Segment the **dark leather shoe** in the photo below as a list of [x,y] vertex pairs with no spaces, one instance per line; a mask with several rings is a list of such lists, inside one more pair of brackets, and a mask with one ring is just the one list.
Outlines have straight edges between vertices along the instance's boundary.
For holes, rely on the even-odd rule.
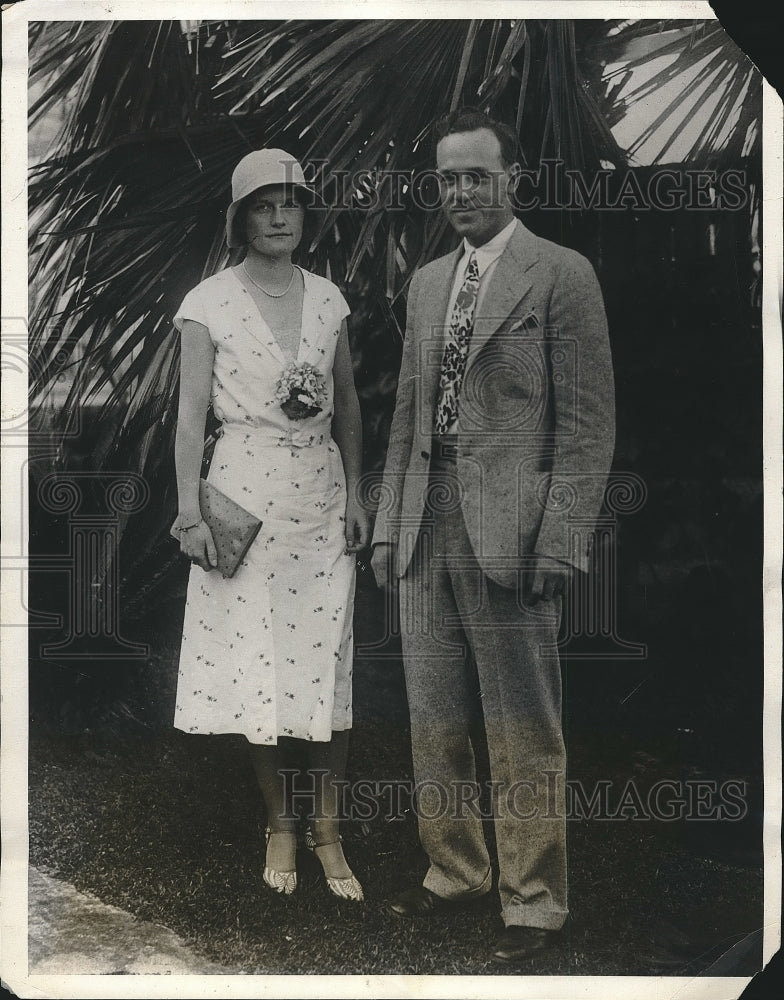
[[497,942],[495,947],[490,956],[492,961],[502,963],[510,963],[523,961],[552,947],[559,942],[561,936],[559,931],[524,926],[510,925],[505,930]]
[[437,895],[421,885],[403,891],[387,902],[388,909],[395,915],[402,918],[409,918],[421,916],[426,916],[449,909],[455,906],[453,901]]

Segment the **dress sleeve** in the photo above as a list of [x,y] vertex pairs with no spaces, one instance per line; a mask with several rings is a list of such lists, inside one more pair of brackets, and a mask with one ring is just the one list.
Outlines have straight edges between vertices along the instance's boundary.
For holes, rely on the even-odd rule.
[[182,331],[183,321],[187,319],[195,321],[209,328],[209,325],[205,309],[202,301],[201,290],[201,286],[197,286],[187,293],[174,317],[173,322],[178,331]]
[[351,311],[343,295],[336,289],[335,304],[338,322],[341,323],[345,318],[349,316]]

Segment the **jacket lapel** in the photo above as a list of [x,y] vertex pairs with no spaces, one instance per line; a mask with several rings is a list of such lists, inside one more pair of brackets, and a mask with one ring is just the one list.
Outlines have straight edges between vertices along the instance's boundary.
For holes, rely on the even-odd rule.
[[532,287],[532,278],[527,272],[539,261],[533,235],[519,220],[509,243],[497,263],[474,319],[474,327],[466,367],[470,365],[493,334],[499,330]]
[[421,374],[420,388],[421,398],[421,411],[423,415],[433,413],[441,369],[448,322],[446,315],[456,267],[462,255],[462,244],[457,249],[434,262],[429,268],[419,294],[419,313],[417,320],[419,337],[418,346],[420,353],[419,362]]

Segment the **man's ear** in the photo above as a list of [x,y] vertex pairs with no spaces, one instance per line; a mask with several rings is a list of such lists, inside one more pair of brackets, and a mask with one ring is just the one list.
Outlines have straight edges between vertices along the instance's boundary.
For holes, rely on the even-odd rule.
[[522,168],[519,162],[513,162],[507,169],[508,178],[507,189],[509,193],[513,192],[516,188],[522,173]]

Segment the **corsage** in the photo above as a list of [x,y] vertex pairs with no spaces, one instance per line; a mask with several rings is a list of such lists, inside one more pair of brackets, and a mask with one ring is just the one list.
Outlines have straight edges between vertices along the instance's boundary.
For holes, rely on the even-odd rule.
[[275,394],[276,399],[280,401],[281,408],[289,419],[298,420],[314,416],[320,412],[327,395],[326,379],[322,373],[308,363],[297,364],[292,362],[285,368],[278,381]]

